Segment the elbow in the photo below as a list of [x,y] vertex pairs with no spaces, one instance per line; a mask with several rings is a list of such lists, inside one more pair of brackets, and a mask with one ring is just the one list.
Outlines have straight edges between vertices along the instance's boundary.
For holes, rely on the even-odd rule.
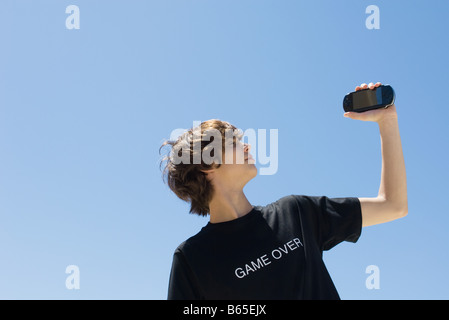
[[403,216],[401,217],[404,217],[408,215],[408,200],[406,195],[405,200],[405,205],[404,203],[402,212]]
[[403,211],[403,217],[407,216],[408,214],[408,205],[407,202]]
[[401,211],[400,210],[399,217],[400,218],[402,218],[407,216],[408,214],[408,209],[406,208],[404,209]]
[[408,204],[406,200],[405,204],[402,205],[397,208],[400,208],[396,210],[398,217],[398,218],[402,218],[407,216],[408,214]]
[[393,220],[405,217],[408,215],[408,202],[407,197],[401,201],[396,201],[394,202],[390,200],[387,201],[385,197],[381,197],[384,201],[384,202],[389,209],[388,210],[390,213]]
[[403,201],[399,203],[397,201],[396,203],[390,202],[390,204],[389,206],[390,210],[393,220],[397,219],[402,218],[408,215],[408,202],[406,199],[405,202]]
[[400,208],[396,207],[391,209],[390,210],[390,216],[389,220],[391,221],[400,219],[406,217],[408,213],[408,210],[405,208]]

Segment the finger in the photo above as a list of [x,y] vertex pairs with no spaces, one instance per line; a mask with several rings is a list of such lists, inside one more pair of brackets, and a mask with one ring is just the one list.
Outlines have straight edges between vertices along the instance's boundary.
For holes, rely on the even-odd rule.
[[364,84],[361,84],[361,88],[364,89],[368,88],[368,85],[366,83],[362,83]]
[[369,83],[368,87],[370,88],[368,89],[372,89],[371,90],[375,88],[373,83],[371,83],[373,82]]
[[375,87],[377,87],[381,86],[381,82],[377,82],[375,85]]
[[361,116],[360,115],[359,113],[355,112],[345,112],[343,115],[344,117],[352,119],[359,120]]
[[362,89],[360,86],[356,86],[355,91],[358,91]]

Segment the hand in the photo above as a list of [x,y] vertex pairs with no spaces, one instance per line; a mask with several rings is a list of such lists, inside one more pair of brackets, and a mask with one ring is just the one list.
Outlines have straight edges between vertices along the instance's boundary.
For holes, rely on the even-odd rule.
[[[371,110],[359,113],[357,112],[348,112],[344,113],[345,117],[357,120],[378,122],[378,123],[386,119],[397,119],[397,114],[395,105],[393,104],[387,108],[383,108]],[[361,85],[356,87],[355,90],[356,91],[369,88],[371,91],[381,85],[380,81],[374,84],[372,82],[367,85],[366,83],[361,84]]]

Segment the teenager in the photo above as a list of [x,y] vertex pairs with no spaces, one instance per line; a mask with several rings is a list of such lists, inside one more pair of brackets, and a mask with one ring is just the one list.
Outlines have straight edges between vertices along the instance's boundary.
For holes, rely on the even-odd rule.
[[[195,235],[185,241],[175,250],[169,282],[168,299],[336,299],[340,298],[322,259],[322,253],[343,241],[357,242],[363,227],[388,222],[405,216],[408,211],[405,167],[398,126],[398,119],[395,104],[385,109],[372,110],[361,113],[350,112],[343,115],[352,119],[378,122],[381,140],[382,166],[380,187],[377,197],[356,197],[330,198],[326,196],[288,195],[264,206],[251,204],[243,192],[244,186],[257,175],[257,169],[250,153],[251,145],[241,142],[241,135],[233,136],[230,149],[225,133],[238,129],[227,122],[214,119],[206,121],[186,132],[175,141],[167,141],[162,145],[172,145],[171,155],[165,158],[164,176],[171,190],[181,199],[191,204],[190,212],[204,216],[209,215],[210,221]],[[210,155],[210,141],[218,142],[220,136],[223,144]],[[357,86],[356,90],[377,88],[381,83]],[[201,157],[194,161],[195,156],[207,151],[212,161],[206,161]],[[180,160],[180,154],[184,155],[188,155]],[[243,163],[239,163],[238,159],[243,159]]]

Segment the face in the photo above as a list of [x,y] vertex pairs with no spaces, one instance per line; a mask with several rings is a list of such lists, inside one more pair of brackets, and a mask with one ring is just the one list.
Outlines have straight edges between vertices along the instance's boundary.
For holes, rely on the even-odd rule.
[[209,175],[213,183],[224,185],[234,189],[242,189],[246,184],[248,182],[257,175],[257,169],[255,165],[255,161],[250,153],[251,145],[238,140],[233,145],[232,152],[225,152],[225,156],[221,165],[218,169],[213,169],[210,175]]

